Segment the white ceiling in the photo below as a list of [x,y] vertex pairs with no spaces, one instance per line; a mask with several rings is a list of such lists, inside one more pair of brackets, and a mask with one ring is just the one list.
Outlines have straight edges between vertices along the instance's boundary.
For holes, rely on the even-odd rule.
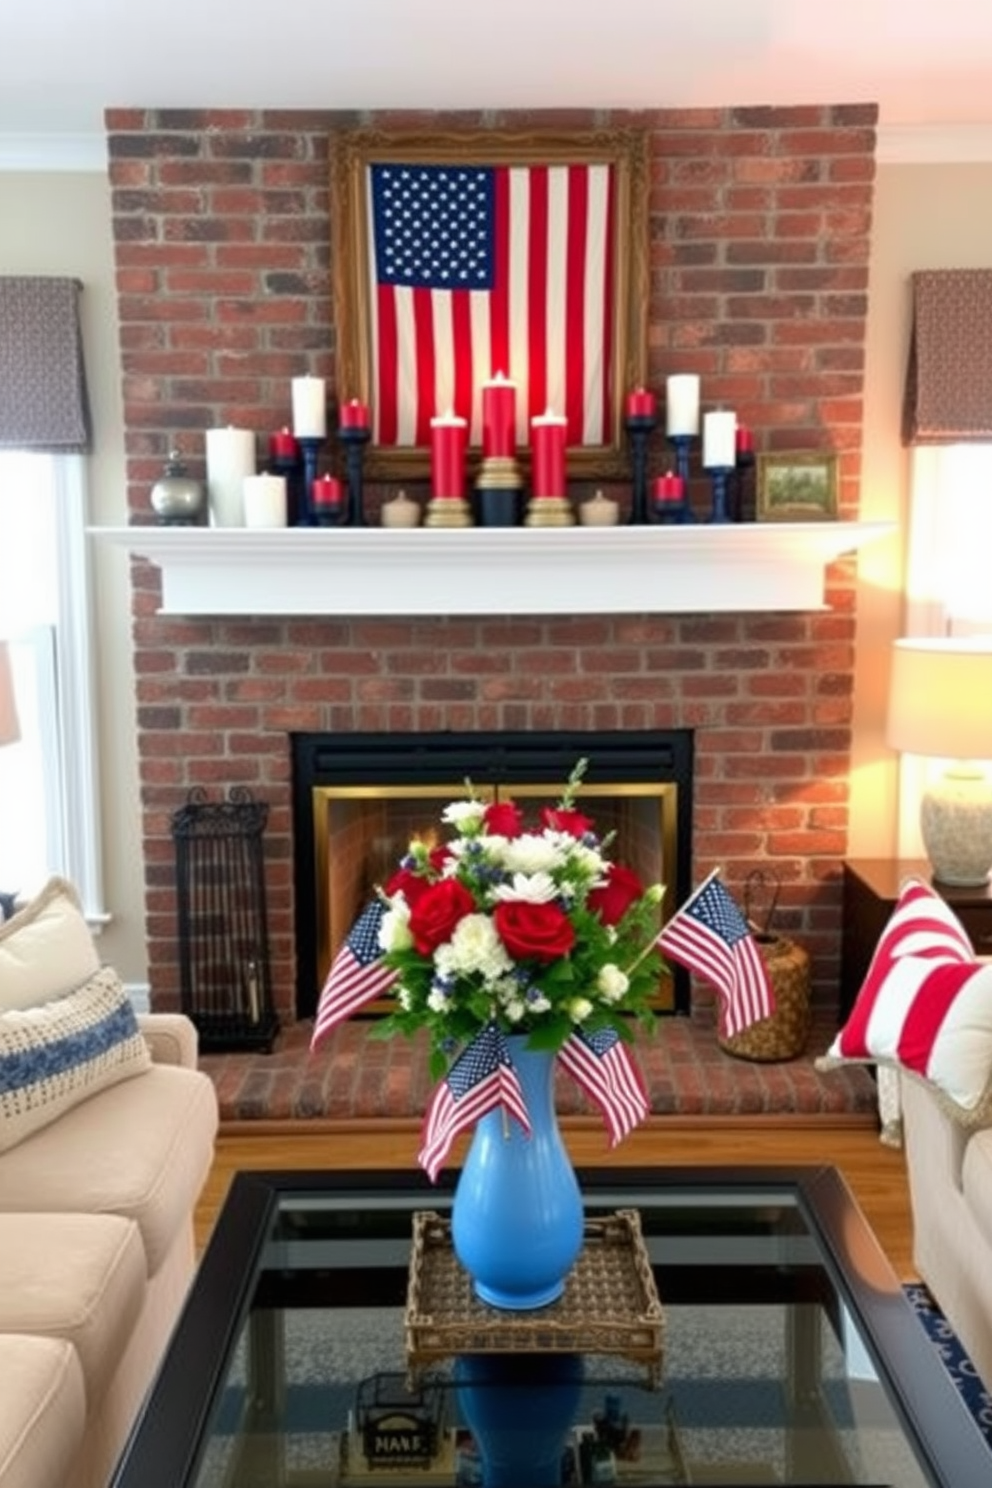
[[826,102],[877,102],[883,127],[992,125],[992,0],[734,0],[388,0],[168,0],[0,0],[0,137],[102,135],[105,107],[463,108],[700,106]]

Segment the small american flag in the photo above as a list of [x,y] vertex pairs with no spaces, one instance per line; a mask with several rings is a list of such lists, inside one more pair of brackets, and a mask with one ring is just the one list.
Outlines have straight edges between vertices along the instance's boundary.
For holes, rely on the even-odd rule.
[[722,997],[721,1028],[726,1035],[734,1035],[755,1022],[768,1017],[774,1009],[774,999],[767,969],[744,916],[714,870],[690,899],[664,926],[658,938],[658,944],[665,954],[713,984]]
[[529,1135],[531,1129],[524,1096],[503,1035],[495,1024],[490,1024],[480,1032],[461,1054],[436,1089],[425,1116],[418,1160],[434,1183],[457,1135],[472,1126],[481,1117],[502,1106],[516,1119]]
[[594,446],[610,443],[614,379],[610,350],[613,336],[615,167],[607,162],[507,165],[384,163],[369,165],[369,266],[374,438],[382,447],[422,447],[430,444],[430,418],[450,410],[469,420],[469,444],[478,445],[481,434],[481,387],[498,372],[517,384],[517,443],[529,442],[529,419],[550,409],[566,417],[568,444]]
[[385,907],[380,900],[373,900],[360,915],[342,944],[331,966],[319,999],[311,1042],[311,1051],[316,1050],[333,1028],[371,1000],[388,990],[398,973],[382,963],[382,953],[378,938]]
[[560,1049],[558,1055],[559,1062],[601,1109],[610,1133],[611,1145],[615,1146],[649,1114],[650,1107],[640,1074],[627,1048],[614,1030],[607,1029],[589,1033],[575,1031]]

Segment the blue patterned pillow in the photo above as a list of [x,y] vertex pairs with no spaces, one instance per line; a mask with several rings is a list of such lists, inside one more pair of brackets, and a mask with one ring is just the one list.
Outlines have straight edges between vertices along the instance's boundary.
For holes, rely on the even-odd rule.
[[104,966],[77,990],[40,1006],[8,1011],[0,1015],[0,1153],[10,1148],[101,1089],[147,1070],[151,1062],[149,1049],[138,1028],[136,1016],[115,970]]

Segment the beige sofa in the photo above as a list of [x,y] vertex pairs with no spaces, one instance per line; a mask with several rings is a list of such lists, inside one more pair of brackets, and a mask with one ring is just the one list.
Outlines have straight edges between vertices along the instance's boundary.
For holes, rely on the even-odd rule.
[[903,1076],[900,1088],[904,1145],[913,1217],[913,1252],[915,1265],[988,1388],[992,1389],[992,1127],[962,1125],[937,1087],[919,1079]]
[[[63,992],[83,968],[77,955],[63,957],[67,904],[61,888],[40,917],[0,927],[0,1376],[0,1488],[105,1488],[156,1368],[190,1283],[194,1265],[193,1211],[211,1164],[218,1118],[214,1085],[197,1069],[196,1029],[178,1014],[134,1018],[108,968],[87,975],[84,988]],[[48,955],[52,929],[60,946],[56,976],[40,981],[63,990],[53,996],[17,1007],[38,994],[36,955],[39,939]],[[52,1069],[74,1038],[84,1049],[85,1080],[67,1092],[77,1072]],[[86,964],[94,953],[77,937]],[[23,977],[25,947],[30,953],[28,974]],[[94,986],[96,1003],[85,1001]]]

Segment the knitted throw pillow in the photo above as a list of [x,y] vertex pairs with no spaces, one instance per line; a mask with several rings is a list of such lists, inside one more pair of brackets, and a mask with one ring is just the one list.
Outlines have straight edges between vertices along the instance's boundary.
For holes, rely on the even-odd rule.
[[73,993],[33,1008],[13,1009],[0,1015],[0,1152],[7,1150],[103,1088],[148,1070],[151,1060],[148,1046],[140,1033],[133,1008],[115,970],[105,966]]

